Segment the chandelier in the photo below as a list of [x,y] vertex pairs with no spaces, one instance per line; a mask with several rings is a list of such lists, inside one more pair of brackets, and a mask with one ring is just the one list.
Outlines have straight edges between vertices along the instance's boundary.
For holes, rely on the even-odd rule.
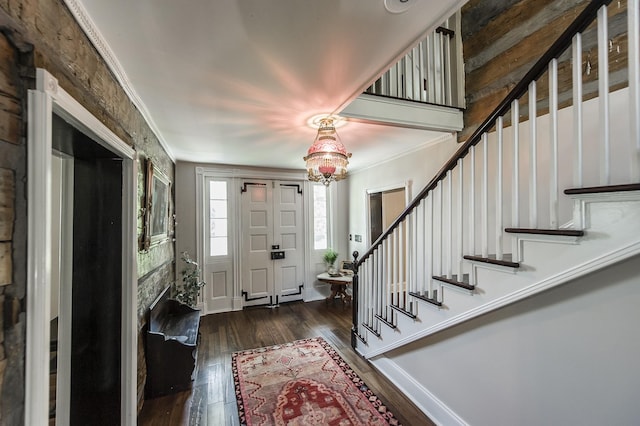
[[347,170],[348,160],[352,154],[347,152],[339,138],[335,128],[334,121],[332,117],[321,118],[316,138],[303,159],[306,161],[306,167],[310,181],[321,182],[327,187],[332,181],[337,181],[345,178],[347,174]]

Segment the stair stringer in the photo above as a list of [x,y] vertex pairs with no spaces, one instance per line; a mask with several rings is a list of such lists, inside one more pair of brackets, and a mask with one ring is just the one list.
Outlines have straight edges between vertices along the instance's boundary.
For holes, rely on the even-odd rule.
[[580,238],[577,244],[560,244],[556,241],[523,241],[523,261],[518,269],[495,267],[474,262],[473,269],[477,286],[472,295],[447,290],[443,295],[443,305],[439,309],[414,299],[417,306],[417,319],[412,319],[398,316],[396,329],[382,327],[380,337],[370,336],[365,344],[359,341],[356,350],[366,358],[375,357],[424,337],[443,330],[593,272],[640,253],[640,192],[622,194],[618,199],[612,194],[580,196],[580,210],[575,212],[585,219],[582,223],[587,225],[585,236]]

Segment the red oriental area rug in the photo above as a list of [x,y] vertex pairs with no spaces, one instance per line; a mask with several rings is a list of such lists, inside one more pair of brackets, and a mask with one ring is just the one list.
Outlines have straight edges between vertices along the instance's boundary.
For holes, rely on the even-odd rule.
[[398,421],[348,365],[326,341],[318,337],[270,347],[234,353],[232,363],[240,421],[244,425],[399,425]]

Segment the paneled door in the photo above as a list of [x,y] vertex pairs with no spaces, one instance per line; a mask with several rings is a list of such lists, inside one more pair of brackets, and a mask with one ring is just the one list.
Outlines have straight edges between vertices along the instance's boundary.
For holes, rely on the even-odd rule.
[[243,181],[241,191],[242,206],[241,223],[242,246],[241,251],[241,275],[243,306],[265,305],[276,306],[280,303],[302,299],[302,292],[304,272],[303,207],[302,182],[252,179]]

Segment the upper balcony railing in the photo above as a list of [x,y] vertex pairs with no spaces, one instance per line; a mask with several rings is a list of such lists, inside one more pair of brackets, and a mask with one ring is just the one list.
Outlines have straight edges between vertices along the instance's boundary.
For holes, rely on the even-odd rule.
[[415,46],[402,58],[368,88],[364,93],[382,96],[460,108],[464,108],[464,73],[462,65],[462,46],[460,34],[460,12],[457,12],[434,31]]

